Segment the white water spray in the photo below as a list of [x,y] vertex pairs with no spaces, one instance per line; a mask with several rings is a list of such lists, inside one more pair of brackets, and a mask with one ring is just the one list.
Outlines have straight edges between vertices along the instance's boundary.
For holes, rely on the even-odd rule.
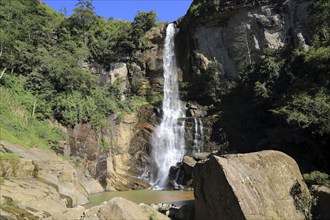
[[204,151],[204,140],[203,125],[202,120],[199,118],[194,118],[195,130],[194,136],[194,140],[193,153],[199,153]]
[[152,151],[151,156],[155,164],[154,170],[151,175],[151,183],[159,188],[166,188],[168,180],[168,176],[170,167],[181,161],[184,155],[185,142],[184,139],[184,122],[180,122],[179,119],[184,117],[184,113],[181,108],[179,97],[178,78],[176,60],[174,48],[174,43],[175,29],[174,24],[169,24],[166,31],[163,60],[164,78],[164,91],[162,107],[163,115],[161,123],[155,130],[152,136],[151,143],[152,141]]

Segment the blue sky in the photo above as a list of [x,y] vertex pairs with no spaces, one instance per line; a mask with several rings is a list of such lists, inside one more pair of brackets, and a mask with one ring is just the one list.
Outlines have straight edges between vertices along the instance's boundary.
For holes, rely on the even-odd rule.
[[[97,15],[102,16],[106,18],[112,17],[116,19],[120,19],[124,20],[133,21],[134,17],[138,11],[148,11],[153,10],[157,12],[159,21],[173,21],[179,18],[185,14],[191,4],[192,0],[120,0],[94,0],[93,3]],[[54,9],[58,11],[65,7],[67,10],[67,16],[70,16],[74,7],[78,0],[41,0]]]

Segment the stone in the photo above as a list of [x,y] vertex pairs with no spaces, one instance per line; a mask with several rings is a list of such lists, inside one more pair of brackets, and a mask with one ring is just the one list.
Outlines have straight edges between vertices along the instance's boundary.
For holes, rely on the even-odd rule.
[[170,219],[160,213],[159,213],[154,209],[149,206],[143,205],[139,206],[133,202],[120,197],[115,197],[109,201],[102,204],[98,206],[93,207],[85,211],[82,219],[93,219],[97,220],[98,219],[102,220],[119,219],[147,219],[145,220],[154,219]]
[[19,158],[18,159],[10,160],[0,160],[0,176],[5,178],[16,177],[18,178],[23,177],[32,177],[34,173],[35,167],[32,160],[31,159]]
[[149,219],[155,219],[164,220],[168,220],[171,218],[169,218],[165,215],[161,213],[156,209],[153,207],[143,203],[139,204],[139,206],[147,212],[149,216]]
[[74,184],[69,182],[61,182],[63,183],[59,183],[58,188],[59,186],[59,193],[61,196],[61,197],[66,199],[67,206],[71,208],[77,205],[80,205],[87,204],[89,201],[86,194],[84,194],[78,190]]
[[19,215],[20,210],[29,209],[25,207],[27,207],[43,212],[48,213],[51,215],[66,210],[66,205],[65,201],[61,198],[56,189],[46,184],[40,182],[33,178],[23,178],[25,179],[10,180],[6,179],[3,185],[1,185],[1,199],[13,201],[7,206],[13,206],[20,205],[20,208],[12,209],[8,208],[6,211],[14,215]]
[[196,164],[196,160],[194,160],[194,158],[188,156],[184,156],[182,164],[183,168],[183,171],[184,169],[185,173],[190,174],[192,174],[192,171],[194,167]]
[[76,206],[76,207],[64,210],[63,212],[52,215],[53,219],[64,220],[80,220],[83,215],[85,208],[82,206]]
[[189,220],[194,219],[194,208],[193,206],[185,205],[181,206],[183,207],[171,207],[169,210],[169,216],[171,219],[180,220]]
[[194,0],[192,5],[199,5],[200,11],[199,16],[195,16],[193,10],[188,10],[187,14],[177,22],[180,29],[178,36],[180,67],[183,71],[186,78],[194,78],[194,69],[204,69],[207,60],[217,60],[222,66],[221,72],[225,75],[231,78],[236,78],[249,64],[260,62],[261,58],[264,54],[265,48],[271,48],[278,49],[290,44],[292,38],[294,44],[303,48],[309,48],[306,44],[310,38],[307,26],[311,4],[315,1],[310,0],[302,1],[269,1],[271,0],[259,1],[256,5],[254,1],[222,1],[216,0],[204,1]]
[[329,207],[330,201],[330,188],[323,186],[314,185],[313,187],[312,185],[312,192],[315,197],[316,197],[317,201],[316,205],[313,209],[313,216],[315,219],[324,220],[330,219],[330,211]]
[[193,156],[194,159],[198,161],[201,160],[205,160],[212,154],[208,152],[203,152],[201,153],[195,153]]
[[80,177],[78,178],[79,182],[83,189],[89,194],[93,194],[103,192],[104,190],[100,183],[96,180],[92,178]]
[[304,219],[304,213],[296,208],[293,196],[293,189],[299,188],[298,192],[309,193],[307,186],[303,181],[300,171],[295,161],[290,157],[282,152],[274,151],[262,151],[254,153],[225,155],[220,157],[216,156],[212,156],[208,161],[202,162],[196,164],[193,174],[194,178],[195,212],[195,219]]

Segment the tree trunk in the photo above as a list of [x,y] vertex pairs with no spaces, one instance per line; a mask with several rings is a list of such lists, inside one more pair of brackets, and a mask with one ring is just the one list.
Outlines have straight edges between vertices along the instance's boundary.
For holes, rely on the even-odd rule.
[[35,99],[32,112],[32,117],[34,117],[36,106],[37,98],[35,98]]
[[0,75],[0,80],[2,78],[7,68],[4,68]]

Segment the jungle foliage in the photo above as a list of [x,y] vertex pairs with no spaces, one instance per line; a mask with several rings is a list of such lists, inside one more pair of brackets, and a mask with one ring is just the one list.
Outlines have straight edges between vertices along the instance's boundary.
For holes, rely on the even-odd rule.
[[[69,17],[55,11],[39,0],[0,0],[0,87],[1,97],[0,110],[1,138],[27,146],[51,146],[66,136],[56,123],[69,127],[81,123],[89,123],[97,127],[104,127],[109,126],[107,118],[110,114],[133,111],[139,98],[131,94],[123,94],[121,80],[113,84],[102,85],[98,82],[98,78],[92,71],[92,66],[100,66],[104,69],[109,70],[111,62],[116,62],[129,57],[132,52],[143,49],[143,35],[156,24],[156,12],[138,12],[133,22],[103,18],[95,14],[92,0],[78,0],[73,14]],[[127,99],[123,100],[124,95]]]

